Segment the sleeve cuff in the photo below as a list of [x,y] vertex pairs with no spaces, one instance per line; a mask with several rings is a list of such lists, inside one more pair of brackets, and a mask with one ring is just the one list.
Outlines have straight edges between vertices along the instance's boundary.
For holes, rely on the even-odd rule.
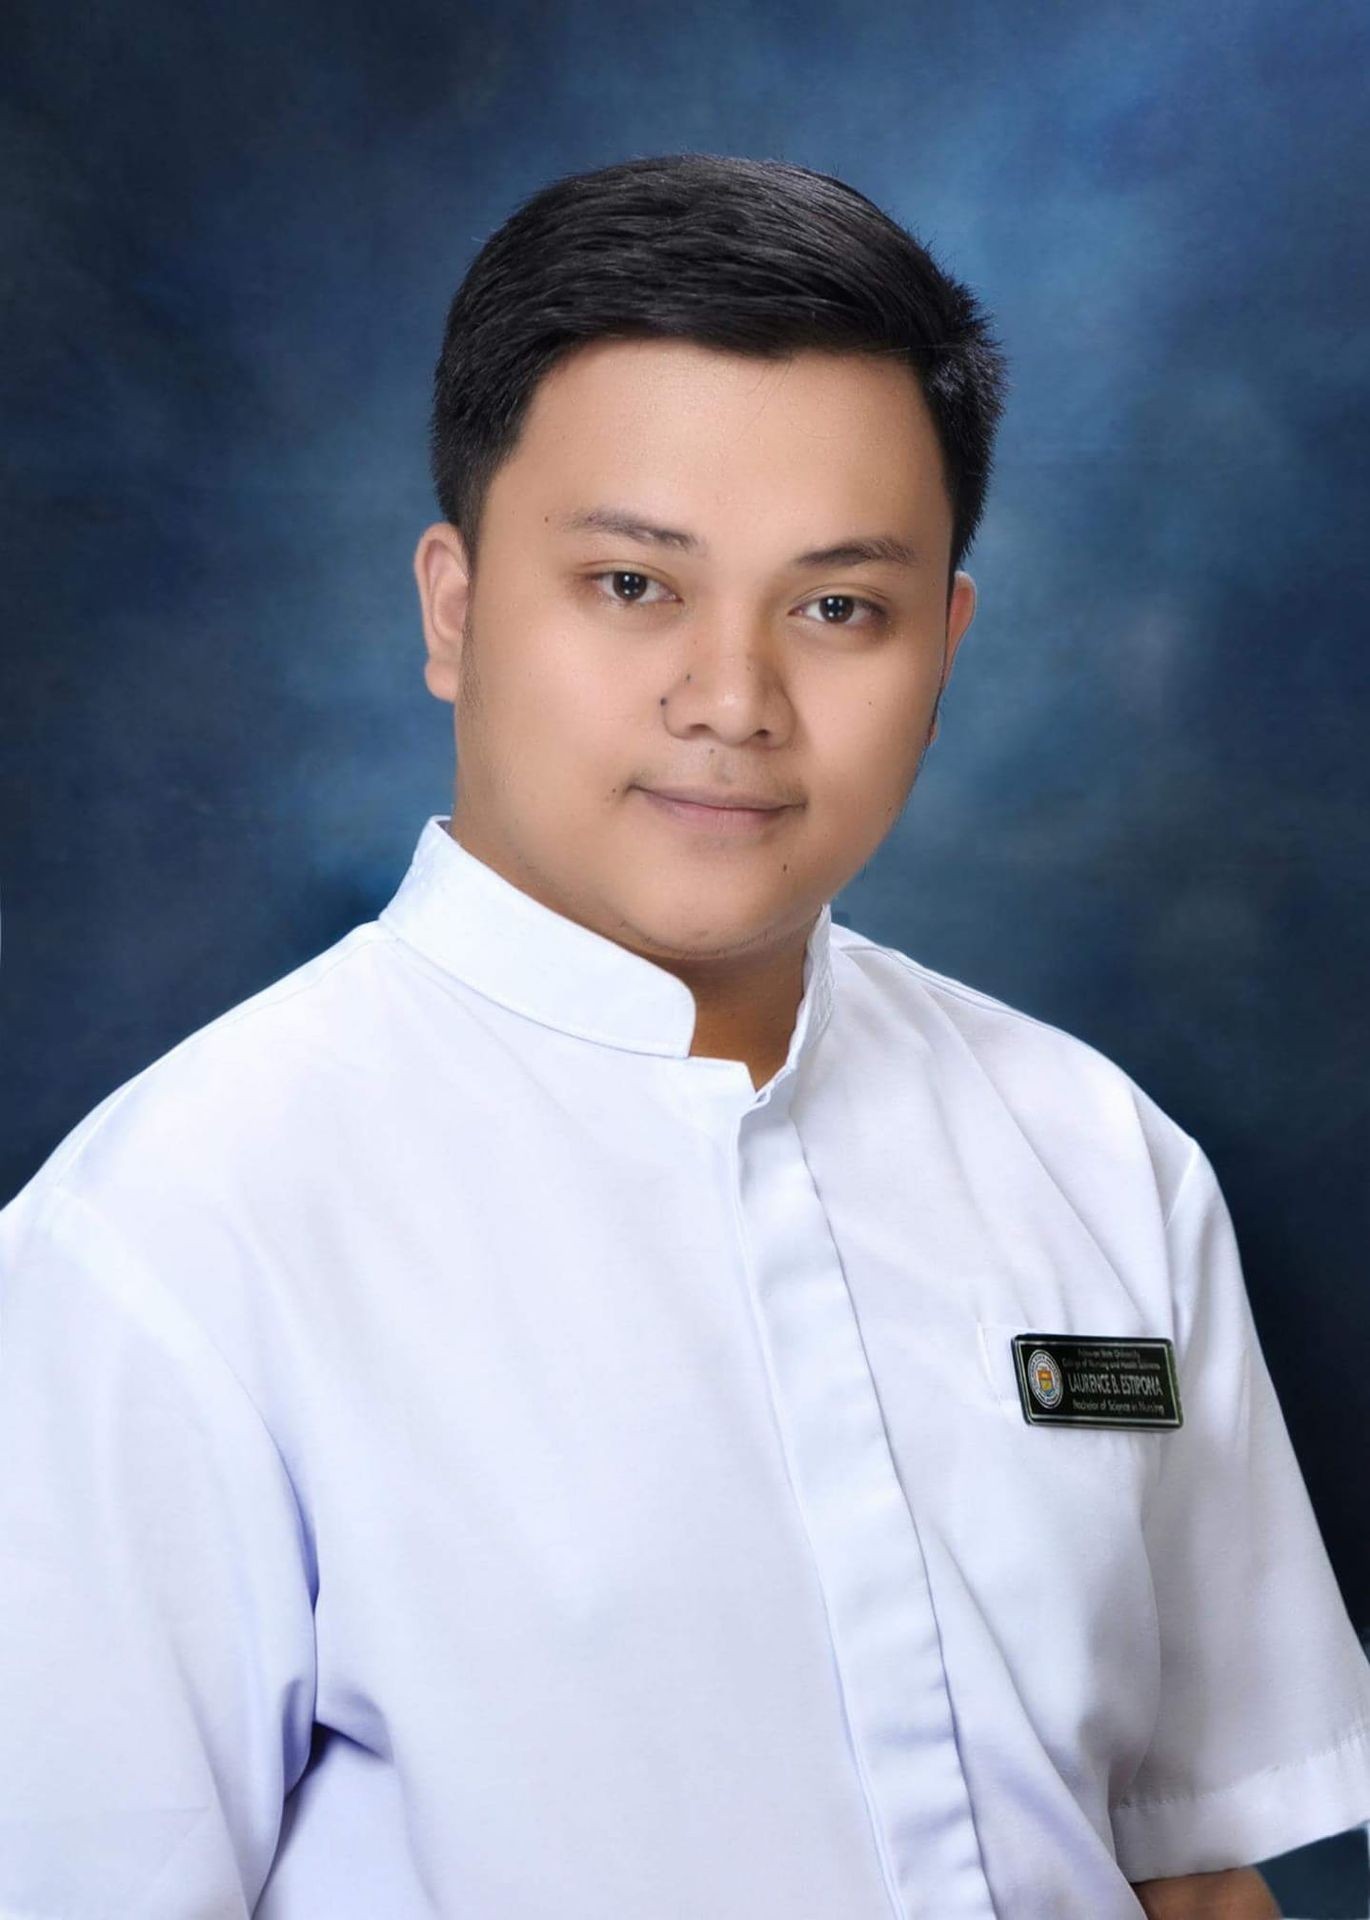
[[1370,1719],[1359,1720],[1329,1748],[1266,1768],[1219,1788],[1196,1793],[1120,1802],[1110,1810],[1117,1862],[1129,1882],[1250,1865],[1370,1822]]

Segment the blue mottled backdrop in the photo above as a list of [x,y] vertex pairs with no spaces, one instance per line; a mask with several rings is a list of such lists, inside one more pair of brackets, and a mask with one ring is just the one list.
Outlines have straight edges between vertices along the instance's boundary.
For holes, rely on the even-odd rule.
[[[898,829],[836,905],[840,917],[1091,1041],[1124,1065],[1210,1152],[1232,1207],[1262,1339],[1352,1617],[1369,1630],[1370,888],[1366,245],[1370,12],[1347,4],[905,4],[708,1],[650,19],[639,6],[506,4],[494,14],[423,0],[241,0],[233,9],[101,3],[17,11],[3,105],[6,284],[4,561],[0,1202],[97,1100],[185,1034],[372,915],[398,883],[421,821],[451,798],[451,710],[426,694],[411,550],[434,511],[424,464],[429,380],[447,302],[476,247],[518,200],[552,176],[635,154],[691,148],[787,158],[846,177],[907,224],[986,298],[1011,358],[1013,384],[987,520],[970,560],[980,607],[943,704],[943,729]],[[1271,1878],[1297,1912],[1364,1914],[1363,1846],[1349,1839],[1291,1857]]]

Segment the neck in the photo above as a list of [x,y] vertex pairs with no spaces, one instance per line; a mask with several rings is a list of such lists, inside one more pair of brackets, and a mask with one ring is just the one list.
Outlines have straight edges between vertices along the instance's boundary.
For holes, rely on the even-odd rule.
[[745,971],[722,976],[712,970],[682,965],[671,967],[695,995],[697,1011],[690,1055],[744,1061],[757,1088],[765,1084],[784,1063],[788,1053],[803,992],[803,966],[807,929],[794,945]]

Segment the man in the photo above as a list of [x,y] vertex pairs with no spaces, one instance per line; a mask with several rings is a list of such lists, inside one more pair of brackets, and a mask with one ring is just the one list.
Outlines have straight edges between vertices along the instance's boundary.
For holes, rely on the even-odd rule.
[[409,871],[380,917],[180,1044],[83,1120],[0,1218],[6,1382],[0,1417],[0,1914],[494,1920],[1254,1919],[1277,1911],[1252,1862],[1370,1818],[1370,1675],[1339,1596],[1257,1341],[1224,1200],[1200,1146],[1095,1049],[833,921],[830,900],[882,844],[913,787],[976,592],[961,563],[979,520],[1005,374],[977,302],[905,232],[839,181],[778,163],[674,155],[554,182],[486,242],[452,306],[437,371],[432,451],[441,514],[415,552],[430,692],[453,705],[458,771],[453,810],[424,824]]

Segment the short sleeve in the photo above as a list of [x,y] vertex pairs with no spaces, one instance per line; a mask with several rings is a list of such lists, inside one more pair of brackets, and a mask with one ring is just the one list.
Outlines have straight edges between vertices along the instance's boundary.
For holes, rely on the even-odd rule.
[[1370,1667],[1347,1612],[1298,1465],[1254,1325],[1231,1219],[1212,1167],[1196,1143],[1168,1219],[1182,1427],[1163,1437],[1164,1450],[1145,1521],[1158,1621],[1161,1672],[1158,1716],[1149,1748],[1124,1797],[1110,1808],[1118,1862],[1130,1881],[1251,1864],[1370,1820]]
[[243,1387],[178,1298],[87,1204],[57,1187],[38,1197],[32,1183],[0,1216],[0,1915],[17,1920],[236,1920],[251,1913],[274,1857],[286,1795],[307,1764],[315,1691],[312,1558],[299,1506],[279,1452]]

